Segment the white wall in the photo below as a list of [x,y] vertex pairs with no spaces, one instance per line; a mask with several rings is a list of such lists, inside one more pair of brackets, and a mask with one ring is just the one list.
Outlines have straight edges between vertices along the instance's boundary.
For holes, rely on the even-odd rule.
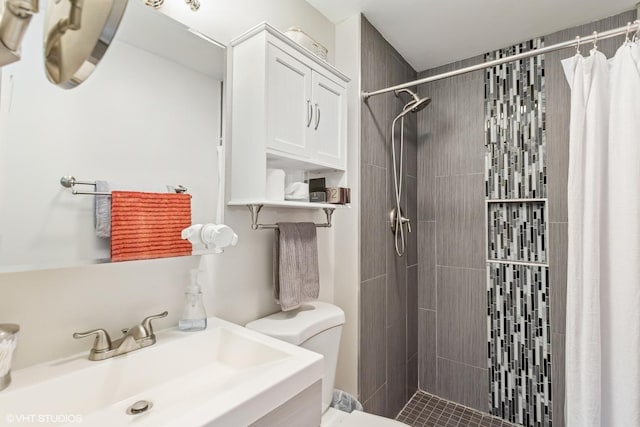
[[165,4],[160,10],[165,13],[201,32],[226,45],[233,39],[261,22],[266,21],[283,32],[292,27],[300,28],[322,45],[329,49],[329,62],[333,62],[335,41],[334,26],[319,12],[303,0],[201,0],[201,6],[199,12],[193,12],[186,6],[182,0],[165,0]]
[[348,91],[348,181],[351,188],[351,209],[342,212],[335,226],[335,234],[341,237],[335,241],[336,281],[334,292],[334,302],[345,310],[347,321],[343,330],[336,381],[336,387],[357,396],[358,356],[360,259],[359,255],[360,243],[359,239],[360,199],[360,112],[361,104],[360,92],[361,24],[360,13],[336,25],[336,66],[352,78]]
[[[15,322],[22,326],[14,367],[18,368],[87,350],[91,345],[90,340],[74,340],[71,336],[73,332],[103,327],[115,336],[121,328],[133,325],[149,314],[169,310],[170,316],[157,322],[158,329],[176,325],[183,305],[182,296],[190,268],[198,267],[200,259],[195,257],[99,265],[53,270],[0,274],[0,322]],[[251,231],[249,227],[249,211],[245,208],[227,208],[226,221],[240,236],[239,245],[220,255],[207,255],[202,264],[210,280],[204,289],[208,313],[241,324],[278,310],[272,299],[271,280],[271,256],[273,233],[269,231]],[[193,26],[218,40],[227,41],[256,23],[267,20],[281,29],[298,24],[332,51],[334,47],[334,26],[302,0],[270,1],[205,0],[199,12],[188,16],[200,23]],[[319,244],[322,300],[332,301],[334,278],[333,230],[318,230]],[[301,212],[266,210],[260,217],[265,223],[280,220],[306,220],[325,221],[323,212]],[[166,11],[176,10],[176,16],[193,13],[181,1],[166,0]],[[342,211],[334,214],[334,222],[342,221]],[[28,165],[25,165],[25,178],[29,178]]]

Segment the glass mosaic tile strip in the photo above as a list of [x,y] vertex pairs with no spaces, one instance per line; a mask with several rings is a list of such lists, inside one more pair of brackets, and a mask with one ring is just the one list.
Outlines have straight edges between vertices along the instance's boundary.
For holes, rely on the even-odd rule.
[[551,346],[548,268],[489,263],[487,272],[488,324],[489,339],[488,346],[488,355],[491,413],[505,420],[529,427],[548,427],[552,425],[551,382]]
[[[545,98],[544,55],[533,57],[487,69],[485,76],[485,146],[486,194],[489,199],[518,198],[546,198],[545,135]],[[544,46],[543,39],[538,38],[524,43],[490,53],[484,57],[487,61],[539,48]]]
[[545,215],[546,205],[543,201],[533,203],[504,203],[488,205],[488,255],[489,259],[535,262],[546,262],[547,258],[546,254],[547,248]]

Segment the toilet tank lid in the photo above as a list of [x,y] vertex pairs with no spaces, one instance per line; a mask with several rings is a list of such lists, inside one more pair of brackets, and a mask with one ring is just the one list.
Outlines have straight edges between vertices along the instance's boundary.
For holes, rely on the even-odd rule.
[[290,343],[296,345],[300,345],[312,337],[324,331],[337,326],[343,325],[345,321],[344,311],[340,308],[332,304],[321,302],[312,302],[304,304],[296,310],[285,312],[278,312],[266,317],[248,323],[246,327],[264,334]]

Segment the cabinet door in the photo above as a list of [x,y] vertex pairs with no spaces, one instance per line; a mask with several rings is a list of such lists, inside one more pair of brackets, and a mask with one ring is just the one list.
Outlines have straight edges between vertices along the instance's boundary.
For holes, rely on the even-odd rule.
[[[267,86],[267,148],[276,151],[300,157],[309,157],[309,152],[306,135],[308,127],[312,124],[311,85],[311,69],[301,62],[273,45],[268,44]],[[264,102],[259,99],[255,99],[255,102]],[[248,122],[247,127],[252,125]]]
[[324,164],[341,170],[345,169],[346,143],[346,127],[347,109],[346,88],[339,85],[333,81],[314,71],[312,82],[312,96],[314,113],[313,122],[310,127],[311,139],[310,145],[313,158]]

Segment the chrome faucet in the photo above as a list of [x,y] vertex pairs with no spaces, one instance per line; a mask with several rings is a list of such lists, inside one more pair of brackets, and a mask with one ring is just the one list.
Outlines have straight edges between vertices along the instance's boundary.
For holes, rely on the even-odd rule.
[[93,345],[89,354],[89,360],[94,361],[98,361],[103,360],[124,354],[155,344],[156,339],[151,322],[152,320],[166,317],[169,313],[166,311],[160,314],[147,317],[140,324],[133,327],[122,330],[123,336],[115,341],[112,342],[108,333],[103,329],[98,329],[80,333],[74,333],[72,337],[78,339],[96,335]]

